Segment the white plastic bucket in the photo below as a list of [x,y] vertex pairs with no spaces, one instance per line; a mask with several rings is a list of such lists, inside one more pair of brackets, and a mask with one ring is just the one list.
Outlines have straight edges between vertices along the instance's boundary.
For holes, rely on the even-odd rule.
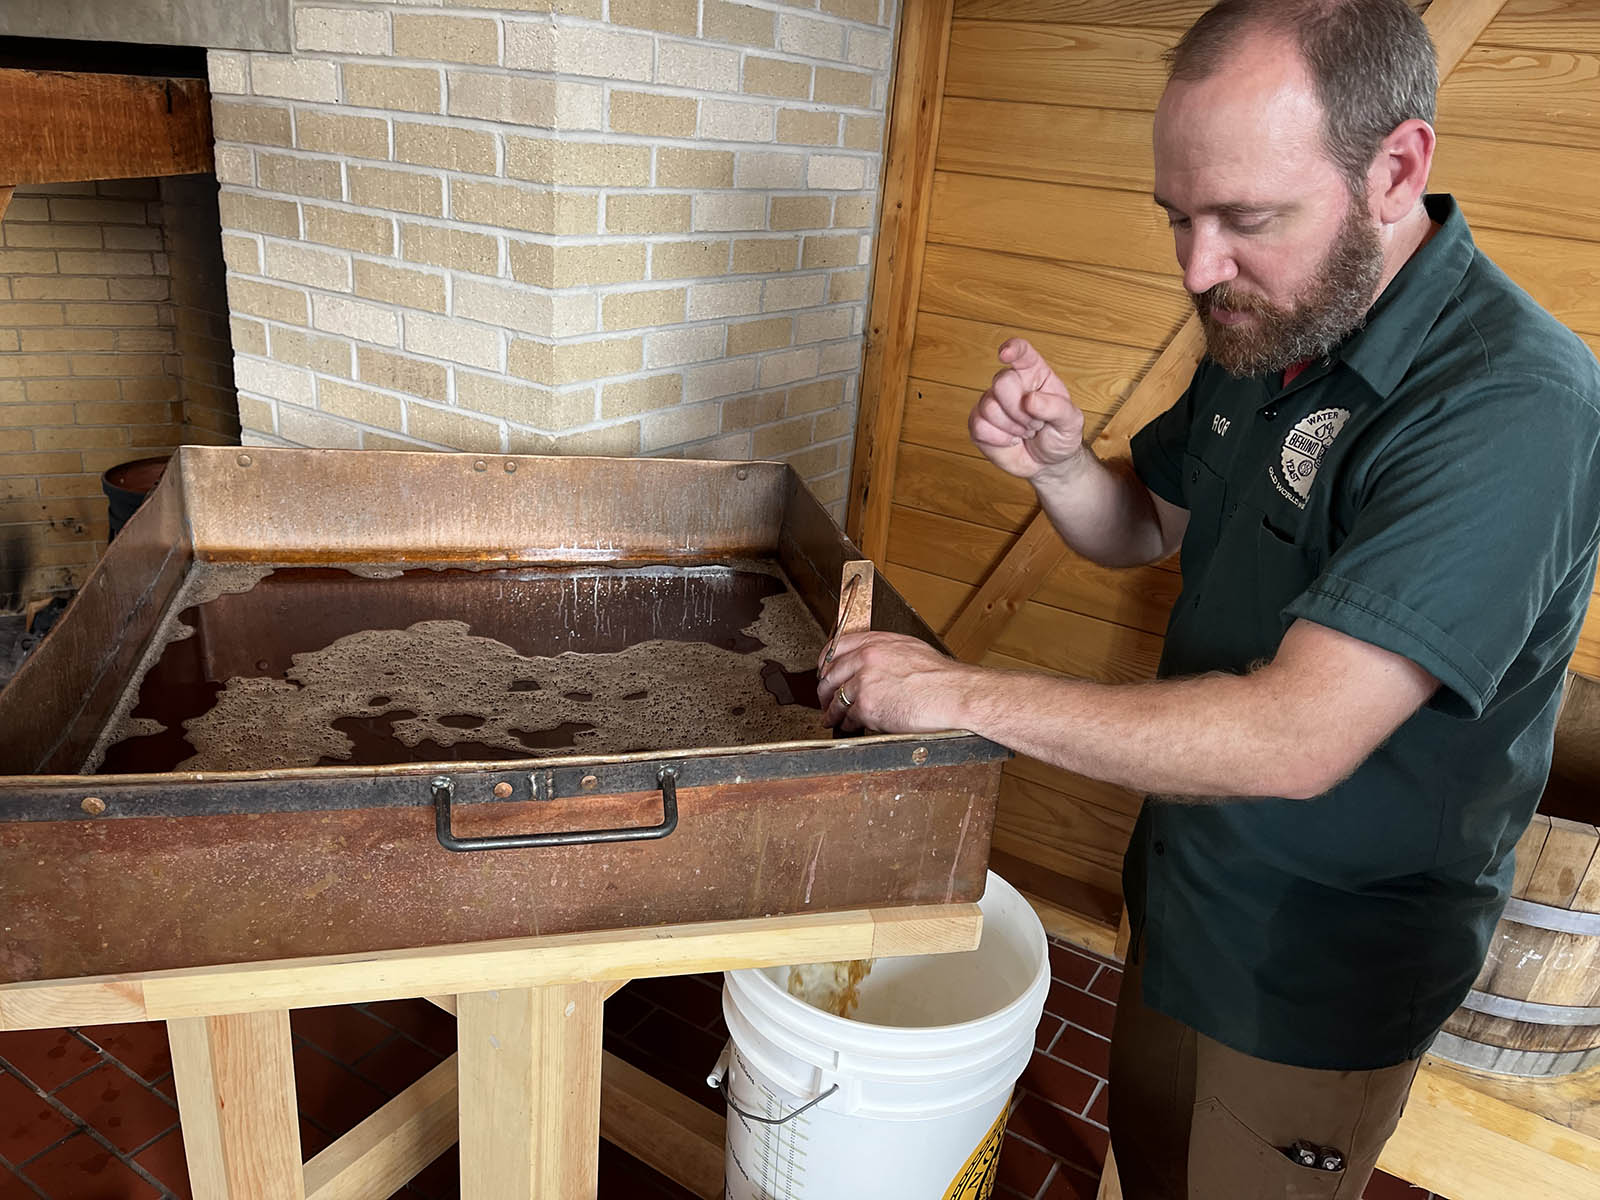
[[982,900],[983,931],[976,951],[878,960],[860,986],[860,1006],[849,1020],[823,1012],[786,993],[789,967],[728,972],[722,1005],[732,1041],[712,1078],[726,1072],[729,1105],[726,1147],[726,1200],[973,1200],[989,1196],[1012,1088],[1031,1057],[1050,979],[1046,937],[1036,914],[1017,891],[991,871]]

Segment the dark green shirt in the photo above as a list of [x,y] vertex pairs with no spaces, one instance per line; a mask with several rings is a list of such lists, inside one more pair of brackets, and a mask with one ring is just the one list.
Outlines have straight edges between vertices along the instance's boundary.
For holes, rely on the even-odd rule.
[[1303,618],[1407,657],[1441,680],[1442,688],[1347,780],[1310,802],[1273,798],[1185,804],[1146,799],[1124,863],[1129,916],[1143,950],[1145,1002],[1241,1052],[1298,1066],[1358,1070],[1394,1064],[1420,1054],[1471,986],[1510,888],[1513,847],[1535,809],[1547,775],[1562,683],[1590,595],[1600,535],[1600,366],[1582,342],[1546,313],[1478,251],[1451,197],[1429,196],[1428,211],[1442,226],[1387,287],[1360,330],[1284,388],[1280,377],[1237,379],[1204,360],[1181,401],[1134,437],[1133,463],[1146,486],[1191,514],[1182,546],[1183,589],[1170,617],[1160,674],[1238,673],[1273,657],[1290,623]]

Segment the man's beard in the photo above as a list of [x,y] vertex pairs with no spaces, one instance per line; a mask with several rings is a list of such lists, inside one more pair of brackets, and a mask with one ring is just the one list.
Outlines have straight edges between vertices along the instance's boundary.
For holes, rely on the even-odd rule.
[[[1382,245],[1361,201],[1354,199],[1331,249],[1298,300],[1290,307],[1277,307],[1261,297],[1233,289],[1225,282],[1191,297],[1204,328],[1209,356],[1233,376],[1247,377],[1282,371],[1292,364],[1324,356],[1364,321],[1383,269]],[[1222,325],[1211,316],[1213,307],[1254,314],[1257,319],[1244,325]]]

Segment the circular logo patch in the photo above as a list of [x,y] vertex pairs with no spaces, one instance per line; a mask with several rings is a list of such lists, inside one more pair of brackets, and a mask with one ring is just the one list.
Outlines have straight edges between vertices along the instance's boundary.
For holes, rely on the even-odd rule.
[[1342,408],[1324,408],[1309,414],[1290,429],[1283,444],[1274,481],[1279,491],[1299,507],[1304,507],[1314,480],[1329,447],[1350,417],[1350,411]]

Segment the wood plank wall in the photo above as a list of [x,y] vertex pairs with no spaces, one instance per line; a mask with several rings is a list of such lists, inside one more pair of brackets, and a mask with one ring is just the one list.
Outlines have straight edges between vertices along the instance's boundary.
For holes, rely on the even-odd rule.
[[[1440,90],[1438,122],[1439,141],[1431,187],[1457,195],[1481,248],[1520,285],[1600,354],[1600,206],[1595,181],[1600,178],[1600,0],[1510,0]],[[1600,604],[1592,603],[1571,669],[1589,678],[1600,678]]]
[[[994,352],[1004,337],[1024,333],[1056,365],[1095,425],[1115,411],[1189,313],[1164,218],[1151,199],[1150,120],[1165,79],[1161,54],[1207,5],[1189,0],[955,0],[913,337],[905,373],[905,409],[894,456],[884,573],[936,628],[946,627],[1036,510],[1030,487],[991,468],[966,439],[965,416],[996,368]],[[1600,0],[1511,0],[1442,90],[1435,190],[1455,191],[1486,252],[1600,352],[1600,241],[1593,180],[1600,177]],[[1175,562],[1129,571],[1108,571],[1069,554],[981,659],[993,665],[1037,668],[1110,681],[1145,679],[1156,669],[1167,612],[1180,587]],[[1113,918],[1120,907],[1119,868],[1139,802],[1133,794],[1021,758],[1006,768],[995,848],[1027,867],[1031,889],[1084,911]],[[1574,669],[1600,676],[1600,606],[1595,606]]]

